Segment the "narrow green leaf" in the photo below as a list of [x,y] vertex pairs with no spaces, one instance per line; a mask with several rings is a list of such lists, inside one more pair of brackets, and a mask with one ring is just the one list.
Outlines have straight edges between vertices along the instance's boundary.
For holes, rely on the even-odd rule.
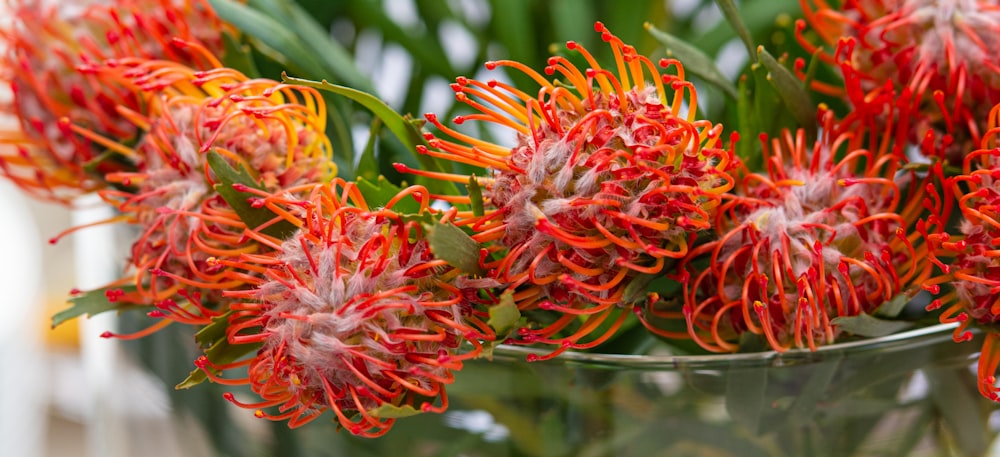
[[266,14],[297,36],[300,42],[310,45],[308,49],[315,50],[316,61],[324,67],[324,72],[307,76],[315,78],[331,76],[346,85],[361,90],[374,93],[375,89],[370,80],[364,76],[355,64],[354,60],[348,51],[331,37],[330,33],[322,28],[315,20],[310,13],[306,11],[295,1],[283,0],[249,0],[248,5]]
[[479,217],[484,216],[485,212],[482,190],[475,175],[471,175],[467,185],[467,189],[471,204],[471,208],[474,216]]
[[195,335],[195,342],[202,348],[208,348],[212,346],[222,339],[226,338],[226,330],[229,324],[229,318],[234,311],[229,311],[220,316],[213,318],[211,323],[200,329]]
[[[226,332],[229,325],[229,317],[234,312],[230,311],[212,319],[211,323],[199,330],[195,335],[195,341],[201,348],[205,348],[205,356],[214,363],[227,363],[232,362],[256,350],[261,345],[257,344],[232,345],[228,342]],[[201,368],[197,368],[190,373],[188,377],[176,386],[177,389],[186,389],[206,381],[207,377]]]
[[292,31],[286,28],[269,16],[234,0],[209,0],[210,4],[220,18],[229,23],[252,39],[256,47],[260,52],[279,63],[291,67],[295,72],[299,72],[309,75],[324,75],[325,68],[315,56],[317,54]]
[[739,81],[736,107],[737,113],[737,129],[741,136],[735,147],[736,154],[751,171],[759,171],[763,164],[763,155],[757,148],[759,143],[755,140],[761,132],[753,112],[753,103],[749,88],[748,78],[744,74]]
[[[282,80],[287,83],[300,85],[330,92],[350,99],[362,105],[382,120],[385,125],[415,158],[424,170],[440,172],[444,170],[433,157],[416,153],[417,145],[427,145],[416,123],[399,114],[382,100],[368,93],[348,87],[332,84],[325,80],[317,81],[291,77],[283,73]],[[453,183],[436,180],[428,180],[422,183],[432,192],[440,194],[457,194],[457,188]]]
[[845,316],[834,318],[831,322],[831,324],[838,326],[843,330],[852,334],[867,337],[879,337],[889,335],[904,330],[913,326],[914,322],[904,321],[895,321],[885,320],[866,314],[861,314],[854,316]]
[[368,410],[368,414],[374,417],[390,419],[391,418],[402,418],[422,414],[422,411],[414,408],[410,405],[406,405],[398,406],[386,403],[377,408]]
[[764,65],[757,63],[750,66],[751,74],[753,78],[752,94],[753,102],[751,106],[755,125],[758,131],[748,141],[755,142],[758,134],[765,133],[772,137],[786,125],[782,122],[790,116],[783,108],[781,98],[773,84],[769,80],[770,73]]
[[[536,54],[536,37],[530,0],[491,0],[490,4],[493,15],[492,25],[493,39],[502,44],[508,55],[503,57],[520,62],[538,62],[539,58]],[[532,87],[527,85],[533,82],[531,78],[521,72],[509,72],[509,77],[513,79],[516,87]]]
[[[239,170],[235,169],[219,154],[213,151],[207,154],[207,162],[219,182],[213,187],[217,191],[248,227],[255,229],[280,217],[265,207],[255,208],[247,199],[249,195],[234,188],[234,184],[240,184],[257,189],[263,189],[244,166],[240,166]],[[285,220],[281,220],[264,228],[260,232],[279,239],[287,239],[298,229],[295,225]]]
[[[380,175],[375,180],[371,180],[359,177],[355,183],[365,199],[365,202],[372,208],[384,208],[402,189],[389,181]],[[395,203],[393,207],[394,211],[401,214],[416,214],[420,212],[420,205],[414,199],[404,199]]]
[[[205,352],[205,356],[211,361],[216,364],[226,364],[234,362],[249,354],[253,353],[261,347],[261,343],[247,344],[231,344],[226,338],[222,338],[214,344]],[[196,368],[189,373],[188,377],[174,387],[179,390],[191,388],[207,380],[208,378],[205,372],[200,368]]]
[[223,31],[222,36],[225,50],[222,62],[225,67],[238,70],[250,78],[257,78],[261,76],[253,60],[249,47],[242,43],[235,37],[231,34]]
[[382,122],[380,118],[376,117],[373,121],[369,130],[369,136],[367,144],[360,157],[354,174],[356,179],[361,178],[371,180],[378,179],[379,175],[379,170],[378,163],[375,157],[375,148],[378,136],[382,126]]
[[732,99],[738,99],[738,93],[732,82],[727,79],[718,68],[712,58],[697,48],[683,40],[659,29],[647,22],[643,26],[664,46],[667,56],[676,58],[682,63],[685,70],[702,79],[707,83],[723,91],[725,95]]
[[764,47],[760,46],[757,51],[760,60],[769,72],[768,79],[775,89],[786,107],[794,116],[800,127],[804,128],[811,138],[815,138],[816,130],[816,107],[808,93],[792,72],[776,60]]
[[752,62],[756,64],[758,57],[754,51],[755,47],[751,33],[742,18],[738,9],[732,0],[715,0],[727,21],[743,42],[746,48]]
[[498,303],[490,307],[488,311],[489,317],[486,323],[496,332],[496,340],[484,344],[483,358],[491,359],[493,349],[498,345],[503,343],[516,329],[521,318],[520,312],[513,298],[513,291],[509,290],[505,290],[501,295]]
[[647,300],[648,292],[647,286],[655,279],[662,276],[658,274],[640,274],[632,279],[626,287],[623,295],[622,302],[629,305]]
[[464,272],[478,276],[486,275],[486,271],[479,264],[481,245],[474,240],[466,233],[451,223],[444,223],[440,222],[433,225],[428,236],[428,240],[431,251],[435,256]]
[[76,318],[85,314],[89,317],[108,311],[123,311],[131,309],[142,308],[143,306],[120,301],[113,301],[109,300],[106,294],[109,290],[115,289],[119,289],[127,293],[136,291],[136,286],[125,286],[123,287],[116,287],[104,288],[88,291],[72,297],[68,301],[70,307],[56,313],[52,316],[52,326],[53,328],[69,320]]
[[986,455],[990,441],[994,435],[987,428],[987,419],[979,406],[981,402],[980,395],[976,392],[974,380],[969,379],[969,374],[964,366],[960,368],[932,368],[923,370],[929,380],[932,400],[943,417],[942,423],[951,431],[961,455],[971,456]]
[[920,290],[915,291],[905,291],[899,294],[892,299],[884,303],[874,310],[873,315],[877,317],[892,319],[897,317],[900,313],[913,298],[916,292]]

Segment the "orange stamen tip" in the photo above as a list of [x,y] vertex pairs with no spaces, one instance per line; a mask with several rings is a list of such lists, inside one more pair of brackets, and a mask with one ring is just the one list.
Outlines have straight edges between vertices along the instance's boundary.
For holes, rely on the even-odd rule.
[[104,338],[106,339],[115,337],[115,334],[109,331],[106,331],[100,334],[101,339],[102,338]]

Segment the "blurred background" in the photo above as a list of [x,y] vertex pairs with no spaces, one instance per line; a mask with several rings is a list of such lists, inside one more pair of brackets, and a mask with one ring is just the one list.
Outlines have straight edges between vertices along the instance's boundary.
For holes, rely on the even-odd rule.
[[[46,240],[77,224],[101,220],[112,215],[95,200],[82,200],[74,210],[29,200],[7,182],[0,182],[0,289],[6,292],[0,311],[0,441],[5,444],[4,456],[99,456],[338,455],[310,437],[331,432],[333,426],[321,418],[307,427],[317,433],[292,435],[284,424],[271,425],[223,400],[219,386],[207,385],[179,392],[172,387],[186,376],[198,351],[188,330],[171,328],[141,341],[123,342],[98,338],[103,331],[141,326],[141,322],[109,315],[74,321],[50,330],[50,316],[65,307],[69,290],[97,288],[119,275],[125,246],[115,242],[129,238],[123,227],[103,226],[79,231],[51,246]],[[483,61],[512,58],[538,70],[571,39],[585,45],[605,63],[610,58],[592,24],[600,19],[617,35],[654,60],[665,56],[662,46],[643,26],[646,22],[685,39],[711,57],[730,82],[747,67],[747,53],[712,0],[633,0],[626,2],[591,0],[247,0],[246,5],[276,22],[292,23],[296,13],[304,11],[315,20],[298,29],[306,37],[311,30],[322,33],[324,53],[297,58],[276,51],[267,33],[249,33],[245,40],[254,47],[252,58],[263,77],[279,79],[282,70],[311,79],[324,79],[377,94],[399,112],[419,119],[427,111],[449,118],[458,113],[449,84],[459,75],[508,80],[532,88],[524,75],[507,76],[497,70],[484,77]],[[375,149],[374,159],[393,182],[401,179],[388,164],[416,160],[389,135],[380,133],[369,112],[343,99],[332,99],[331,134],[341,170],[355,170],[363,151]],[[741,8],[756,42],[766,44],[773,55],[799,54],[791,31],[798,0],[746,0]],[[735,117],[724,93],[694,78],[699,88],[699,112],[724,124]],[[233,6],[232,0],[213,0],[212,4]],[[11,20],[0,3],[0,20]]]

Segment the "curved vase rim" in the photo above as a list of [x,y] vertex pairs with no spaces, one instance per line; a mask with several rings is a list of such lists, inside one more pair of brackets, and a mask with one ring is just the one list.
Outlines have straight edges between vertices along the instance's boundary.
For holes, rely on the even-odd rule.
[[[806,349],[790,349],[784,352],[770,351],[759,352],[703,355],[645,355],[611,354],[566,351],[551,360],[531,363],[561,363],[565,364],[648,369],[676,367],[707,369],[718,368],[731,368],[735,365],[744,366],[778,366],[805,363],[853,354],[874,352],[887,353],[920,347],[952,339],[952,333],[959,323],[950,323],[918,328],[885,336],[821,346],[814,351]],[[516,358],[523,360],[528,354],[543,356],[552,352],[543,348],[532,348],[509,345],[499,345],[494,349],[493,358],[511,359]]]

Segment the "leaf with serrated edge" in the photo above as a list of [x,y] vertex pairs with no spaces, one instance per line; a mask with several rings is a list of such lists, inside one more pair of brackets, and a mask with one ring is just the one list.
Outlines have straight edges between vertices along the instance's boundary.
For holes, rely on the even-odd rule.
[[433,225],[428,236],[431,251],[435,257],[444,260],[450,265],[466,273],[482,277],[486,272],[479,264],[481,245],[474,240],[466,233],[451,223],[440,222]]
[[387,419],[404,418],[424,413],[422,411],[414,408],[410,405],[397,406],[386,403],[377,408],[368,410],[368,414],[374,417]]
[[53,328],[69,320],[76,318],[85,314],[89,317],[108,311],[122,311],[137,308],[141,308],[144,306],[118,301],[112,302],[106,297],[106,292],[111,289],[120,289],[126,292],[130,292],[135,291],[136,286],[126,286],[124,287],[114,287],[98,289],[85,292],[69,299],[70,307],[56,313],[52,317],[52,326]]
[[675,57],[683,64],[685,71],[699,77],[709,84],[718,88],[733,100],[737,99],[737,91],[733,84],[722,73],[715,64],[713,59],[697,48],[681,39],[658,29],[648,22],[643,25],[664,47],[668,57]]
[[[226,364],[234,362],[246,355],[255,352],[261,347],[261,343],[247,344],[240,344],[234,345],[229,343],[227,339],[220,339],[205,352],[205,356],[211,361],[216,364]],[[188,377],[175,386],[175,389],[187,389],[195,386],[203,382],[208,379],[204,371],[200,368],[195,368]]]

